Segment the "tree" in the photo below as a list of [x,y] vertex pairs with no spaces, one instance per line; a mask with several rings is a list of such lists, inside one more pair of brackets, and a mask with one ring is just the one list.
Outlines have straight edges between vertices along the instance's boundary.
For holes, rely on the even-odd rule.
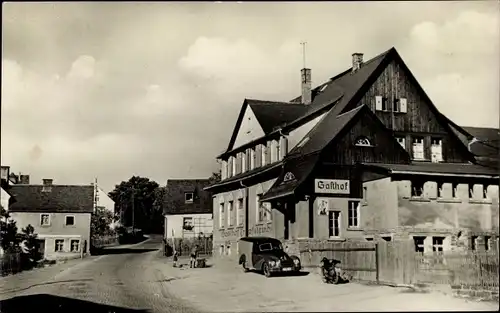
[[25,253],[27,254],[30,265],[32,265],[36,262],[42,258],[42,256],[38,249],[38,236],[35,232],[34,228],[30,223],[26,228],[22,229],[20,236],[24,245]]
[[137,176],[133,176],[127,181],[123,181],[118,185],[116,185],[114,190],[109,193],[109,196],[115,201],[117,214],[123,217],[122,221],[122,225],[127,226],[133,226],[143,230],[146,234],[157,228],[162,223],[162,219],[153,219],[162,213],[157,211],[159,207],[154,205],[156,197],[156,190],[159,186],[157,182],[152,181],[147,178]]
[[209,178],[210,184],[214,184],[221,181],[221,171],[217,171],[219,172],[213,172],[211,176]]
[[3,206],[0,206],[0,245],[4,251],[11,251],[19,247],[19,243],[22,241],[18,233],[18,229],[14,220],[10,219],[10,213],[4,209]]
[[107,210],[103,207],[97,207],[91,218],[91,238],[99,237],[108,236],[113,234],[111,227],[110,227],[114,219],[113,213]]

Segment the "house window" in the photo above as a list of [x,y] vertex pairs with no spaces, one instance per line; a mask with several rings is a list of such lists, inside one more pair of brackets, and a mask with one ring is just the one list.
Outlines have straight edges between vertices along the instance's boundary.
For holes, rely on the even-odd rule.
[[452,198],[457,198],[458,184],[459,183],[452,183]]
[[266,165],[267,157],[267,146],[264,144],[262,144],[261,147],[261,160],[262,166],[265,166]]
[[234,220],[233,220],[235,216],[234,211],[233,201],[229,201],[228,204],[228,226],[230,227],[234,226]]
[[71,240],[70,242],[71,252],[79,252],[80,241],[78,240]]
[[264,211],[265,219],[267,222],[271,222],[272,220],[272,207],[270,202],[265,202],[264,201],[263,206]]
[[183,231],[189,232],[193,231],[194,227],[193,222],[193,218],[191,217],[184,217],[183,220]]
[[384,236],[380,237],[385,241],[388,242],[392,241],[392,237],[390,236]]
[[244,214],[243,199],[238,199],[237,202],[237,224],[238,226],[242,226],[244,221]]
[[237,174],[237,163],[238,161],[236,157],[230,157],[232,158],[231,167],[232,165],[231,173],[232,171],[232,176],[238,175]]
[[263,205],[260,201],[262,194],[260,194],[256,196],[256,208],[257,214],[256,219],[257,217],[257,223],[262,223],[264,222],[265,214],[265,210]]
[[355,144],[357,146],[371,146],[371,144],[368,138],[364,137],[360,137],[356,139]]
[[406,149],[405,141],[405,137],[396,137],[397,142],[405,149]]
[[224,203],[220,203],[219,206],[219,228],[224,228],[224,213],[225,215],[224,208]]
[[256,153],[254,148],[251,148],[250,151],[250,170],[253,170],[255,168],[256,164]]
[[66,216],[65,218],[65,222],[66,226],[73,226],[75,223],[75,217],[73,216]]
[[431,161],[437,163],[437,162],[441,162],[443,161],[442,152],[442,140],[438,138],[432,138],[431,141]]
[[424,183],[420,181],[412,181],[411,184],[412,187],[411,192],[412,197],[421,197],[423,194],[423,187]]
[[281,140],[280,149],[279,160],[282,160],[288,152],[287,149],[288,144],[288,140],[287,137],[283,136],[280,140]]
[[186,192],[185,195],[185,203],[193,203],[194,196],[192,192]]
[[243,173],[247,171],[247,157],[246,152],[242,153],[241,154],[241,172]]
[[373,238],[365,238],[366,241],[373,241]]
[[48,214],[41,214],[40,221],[40,225],[43,226],[49,226],[50,224],[50,215]]
[[485,246],[484,247],[486,251],[489,251],[491,248],[491,237],[489,236],[485,236],[484,238],[484,242]]
[[477,249],[477,242],[478,236],[471,236],[470,241],[470,249],[474,251],[475,250]]
[[384,97],[380,96],[375,96],[376,107],[376,111],[387,111],[388,109],[388,99]]
[[281,149],[280,140],[276,140],[275,142],[276,144],[276,148],[275,161],[277,161],[281,160]]
[[360,201],[348,201],[348,227],[359,227],[360,204]]
[[56,239],[55,242],[55,252],[62,252],[64,247],[64,240],[62,239]]
[[414,236],[416,237],[413,237],[415,248],[415,252],[417,252],[424,253],[424,242],[426,237],[418,236]]
[[443,247],[444,237],[434,237],[432,238],[433,242],[433,252],[443,253]]
[[340,237],[340,215],[341,215],[340,211],[330,211],[328,212],[329,224],[329,236],[332,237]]
[[417,160],[423,160],[424,158],[424,149],[423,138],[421,137],[417,137],[413,138],[413,144],[412,149],[413,147],[413,158]]

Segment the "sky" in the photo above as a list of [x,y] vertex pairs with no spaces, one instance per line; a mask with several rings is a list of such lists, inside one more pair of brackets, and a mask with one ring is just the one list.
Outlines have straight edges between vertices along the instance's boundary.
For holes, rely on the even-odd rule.
[[287,101],[300,95],[300,69],[303,65],[302,40],[307,42],[306,63],[312,70],[313,87],[351,66],[352,52],[362,52],[367,60],[394,46],[439,110],[461,126],[499,127],[499,6],[497,1],[420,2],[254,2],[240,3],[192,2],[114,3],[110,2],[62,3],[2,3],[1,164],[11,166],[11,172],[30,174],[32,183],[41,183],[42,178],[53,178],[55,184],[89,184],[96,177],[104,190],[111,191],[115,185],[135,175],[147,177],[164,186],[168,178],[205,178],[218,168],[215,157],[227,147],[238,113],[245,98]]

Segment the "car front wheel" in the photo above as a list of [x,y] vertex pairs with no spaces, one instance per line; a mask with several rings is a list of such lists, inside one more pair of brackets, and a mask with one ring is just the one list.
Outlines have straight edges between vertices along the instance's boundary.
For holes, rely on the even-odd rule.
[[271,277],[271,273],[268,263],[264,263],[263,266],[262,270],[263,270],[264,275],[267,277]]

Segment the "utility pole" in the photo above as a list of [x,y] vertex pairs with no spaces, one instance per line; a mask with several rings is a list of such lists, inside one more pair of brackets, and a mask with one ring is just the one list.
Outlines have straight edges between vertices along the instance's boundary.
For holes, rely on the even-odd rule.
[[132,228],[133,234],[135,231],[135,187],[132,187]]

